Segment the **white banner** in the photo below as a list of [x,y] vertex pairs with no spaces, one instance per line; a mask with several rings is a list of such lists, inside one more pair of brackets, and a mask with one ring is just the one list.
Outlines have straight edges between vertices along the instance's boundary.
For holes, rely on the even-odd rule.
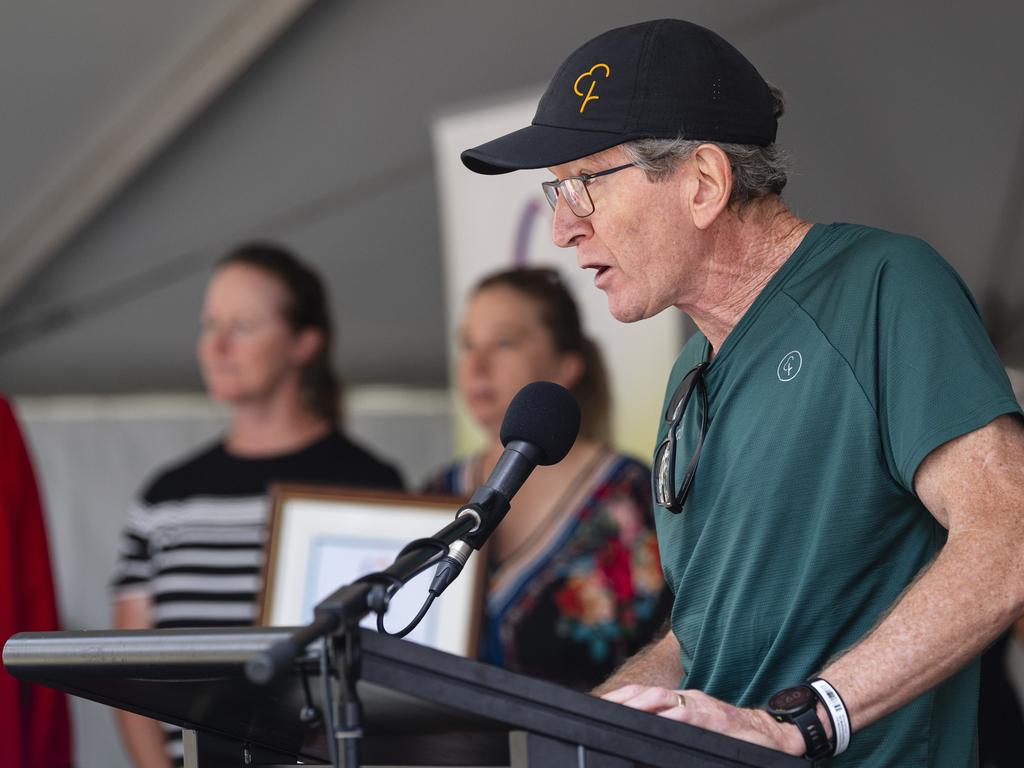
[[[449,338],[454,338],[456,321],[461,316],[468,291],[485,273],[518,265],[556,266],[561,271],[579,303],[586,333],[600,344],[609,371],[614,406],[612,423],[616,447],[650,462],[665,385],[670,368],[682,346],[683,321],[679,313],[670,311],[636,324],[621,324],[608,313],[606,296],[592,285],[593,273],[578,269],[574,250],[557,248],[550,240],[551,212],[542,195],[539,183],[551,177],[547,170],[523,171],[496,176],[483,176],[468,171],[459,160],[460,151],[529,124],[541,91],[497,105],[445,115],[435,119],[432,131],[438,182],[445,269]],[[462,455],[478,447],[482,440],[460,405],[454,410],[456,450]]]

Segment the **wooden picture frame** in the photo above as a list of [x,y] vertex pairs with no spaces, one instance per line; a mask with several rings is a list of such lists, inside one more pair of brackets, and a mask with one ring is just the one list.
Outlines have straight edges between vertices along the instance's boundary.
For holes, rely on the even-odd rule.
[[[387,568],[403,547],[415,539],[429,537],[451,522],[463,501],[456,497],[283,484],[275,484],[270,488],[271,510],[258,623],[264,626],[299,626],[312,621],[314,605],[339,587],[369,573]],[[478,553],[471,556],[460,576],[437,598],[418,626],[405,639],[458,655],[475,658],[484,597],[485,559]],[[433,565],[396,593],[389,607],[384,628],[396,633],[419,610],[435,569]],[[377,615],[371,612],[361,625],[376,630]]]

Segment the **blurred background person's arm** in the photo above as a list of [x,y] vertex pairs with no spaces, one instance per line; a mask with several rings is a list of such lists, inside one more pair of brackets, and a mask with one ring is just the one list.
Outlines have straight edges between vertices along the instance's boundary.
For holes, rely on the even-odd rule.
[[[122,710],[115,710],[117,723],[125,746],[137,768],[170,768],[172,763],[166,750],[166,736],[158,721]],[[150,598],[143,594],[129,594],[115,599],[114,608],[114,625],[116,629],[145,629],[152,628]]]

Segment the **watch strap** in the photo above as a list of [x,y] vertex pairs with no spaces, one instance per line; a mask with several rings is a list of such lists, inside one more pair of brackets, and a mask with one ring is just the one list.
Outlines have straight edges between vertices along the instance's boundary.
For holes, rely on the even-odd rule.
[[834,754],[838,755],[844,752],[849,746],[851,735],[851,726],[849,716],[842,698],[832,685],[822,678],[814,678],[808,683],[814,690],[824,706],[832,725],[833,739],[835,746]]
[[787,722],[796,726],[800,732],[806,747],[805,757],[814,763],[834,754],[835,741],[829,738],[817,711],[817,705],[821,701],[819,692],[811,685],[804,683],[778,692],[770,699],[767,708],[769,713],[780,722]]
[[805,742],[807,749],[805,756],[813,762],[829,756],[833,753],[833,742],[827,737],[825,729],[816,711],[817,696],[814,697],[815,706],[788,718],[790,722],[798,727]]

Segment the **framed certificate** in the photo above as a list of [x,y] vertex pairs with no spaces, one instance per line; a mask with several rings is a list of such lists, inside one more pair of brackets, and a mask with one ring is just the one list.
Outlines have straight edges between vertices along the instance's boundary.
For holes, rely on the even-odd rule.
[[[311,622],[315,605],[338,588],[367,574],[387,568],[405,545],[416,539],[430,537],[452,521],[462,501],[458,498],[294,485],[276,485],[271,488],[271,521],[265,561],[260,623],[265,626],[297,626]],[[405,639],[458,655],[475,656],[483,602],[484,557],[472,555],[457,580],[438,597],[420,623]],[[385,617],[384,628],[394,633],[404,628],[420,609],[435,571],[433,565],[395,593]],[[361,625],[376,630],[377,615],[371,612]]]

